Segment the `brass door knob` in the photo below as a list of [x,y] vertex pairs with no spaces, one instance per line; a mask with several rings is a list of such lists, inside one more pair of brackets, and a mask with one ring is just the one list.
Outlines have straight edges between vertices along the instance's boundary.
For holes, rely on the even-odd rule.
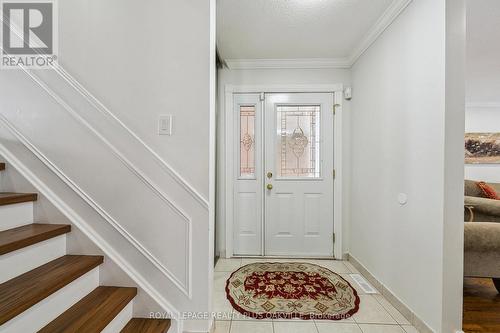
[[273,189],[273,185],[271,184],[267,184],[266,188],[269,190],[272,190]]

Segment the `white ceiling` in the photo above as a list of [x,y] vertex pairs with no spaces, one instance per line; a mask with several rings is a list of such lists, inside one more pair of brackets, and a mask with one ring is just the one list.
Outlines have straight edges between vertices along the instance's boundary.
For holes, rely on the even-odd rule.
[[220,54],[225,59],[310,59],[314,58],[345,59],[353,58],[356,52],[362,52],[367,45],[373,37],[374,32],[379,34],[394,18],[411,1],[389,0],[217,0],[217,41]]
[[500,103],[500,0],[467,0],[467,101],[470,103]]

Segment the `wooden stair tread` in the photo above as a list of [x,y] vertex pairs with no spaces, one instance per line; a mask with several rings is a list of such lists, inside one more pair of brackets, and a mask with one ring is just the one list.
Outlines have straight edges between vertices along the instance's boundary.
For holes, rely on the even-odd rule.
[[70,232],[72,226],[68,225],[48,224],[30,224],[27,225],[7,230],[0,232],[0,255],[1,255],[26,247],[63,234]]
[[37,193],[22,193],[4,192],[0,192],[0,206],[5,205],[20,203],[34,201],[38,200],[37,199]]
[[101,332],[137,294],[137,288],[113,287],[106,287],[100,286],[93,291],[55,319],[37,333],[61,333],[78,332],[93,333]]
[[103,261],[103,256],[93,256],[65,255],[19,276],[0,284],[0,326],[6,322],[55,292],[101,264]]
[[132,318],[127,324],[121,332],[122,333],[165,333],[169,328],[172,322],[168,319],[160,319],[138,318]]

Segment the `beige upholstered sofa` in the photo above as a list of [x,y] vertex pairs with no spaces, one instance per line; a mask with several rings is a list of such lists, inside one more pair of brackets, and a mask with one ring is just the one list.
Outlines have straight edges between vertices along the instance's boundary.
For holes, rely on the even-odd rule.
[[[500,294],[500,200],[485,199],[481,197],[481,192],[474,182],[465,181],[465,221],[470,221],[472,217],[474,222],[465,222],[465,244],[464,275],[470,277],[492,277],[497,289]],[[488,183],[493,187],[500,193],[500,184],[494,184]]]
[[[465,221],[471,221],[471,211],[472,209],[473,221],[484,222],[500,222],[500,200],[496,200],[484,198],[480,189],[474,181],[466,180],[465,183],[465,201],[464,203],[465,207],[473,207],[470,209],[465,209]],[[500,194],[500,184],[487,183],[492,187]]]

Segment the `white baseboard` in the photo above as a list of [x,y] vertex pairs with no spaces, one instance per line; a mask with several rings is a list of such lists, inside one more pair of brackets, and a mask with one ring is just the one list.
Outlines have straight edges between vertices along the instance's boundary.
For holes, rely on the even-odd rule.
[[397,309],[420,333],[435,333],[435,331],[433,330],[421,319],[404,303],[386,287],[367,269],[355,258],[349,254],[348,257],[349,262],[385,297],[387,301]]

